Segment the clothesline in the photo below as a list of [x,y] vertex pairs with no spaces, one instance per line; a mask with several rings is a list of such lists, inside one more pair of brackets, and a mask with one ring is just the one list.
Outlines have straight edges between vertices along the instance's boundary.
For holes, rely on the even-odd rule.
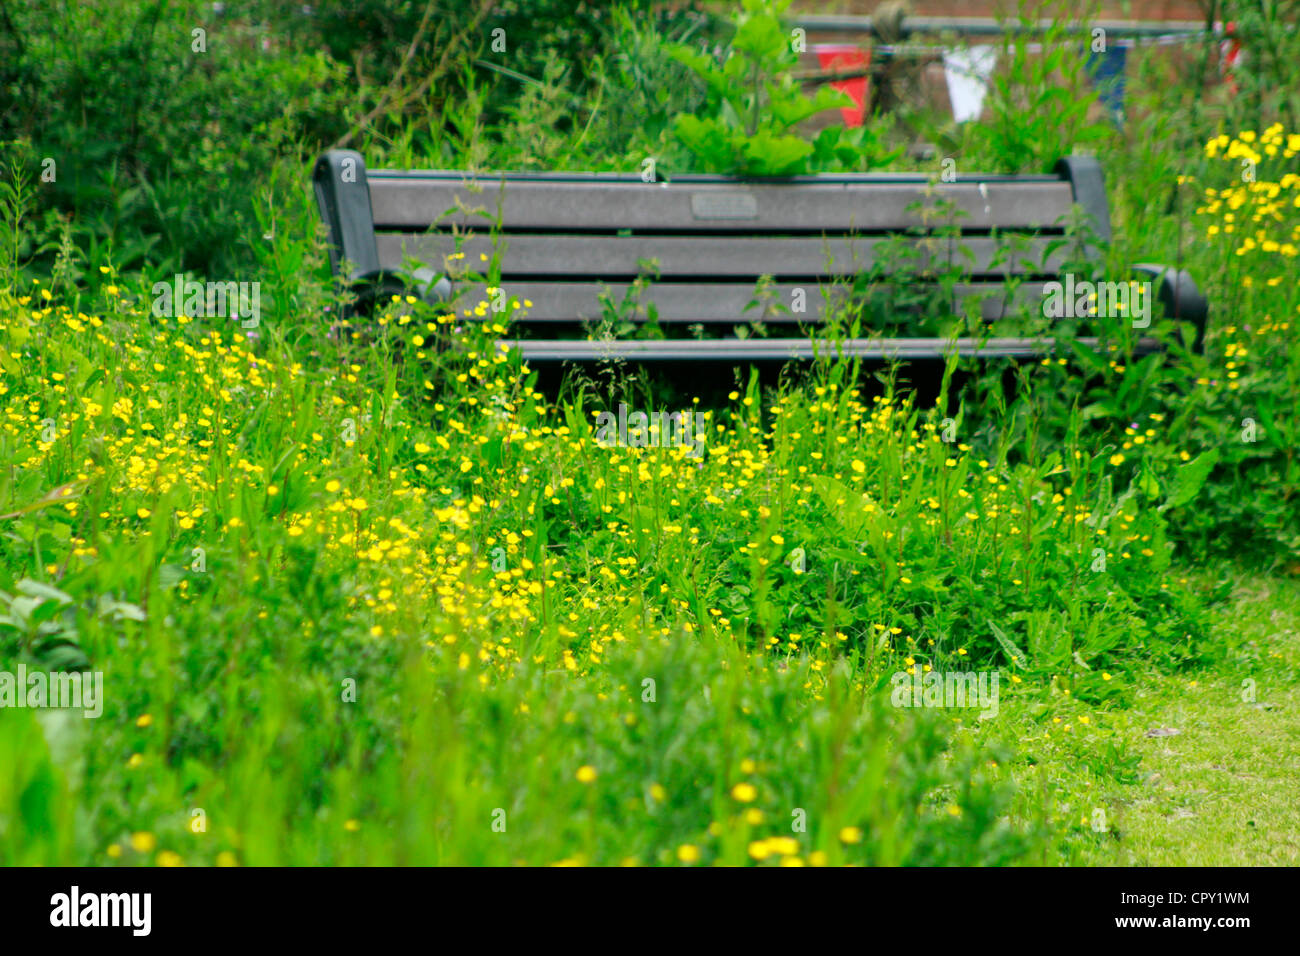
[[[978,117],[1001,51],[1009,38],[1003,33],[1002,41],[943,45],[902,43],[874,45],[860,42],[809,43],[809,52],[817,55],[822,71],[796,74],[798,81],[828,83],[850,97],[853,105],[840,108],[847,126],[862,126],[866,116],[869,79],[872,74],[872,60],[881,57],[919,54],[941,56],[954,118],[959,123]],[[1120,36],[1106,35],[1103,49],[1093,48],[1092,35],[1075,31],[1075,38],[1063,42],[1078,47],[1088,58],[1087,74],[1117,125],[1124,123],[1125,75],[1129,50],[1142,46],[1168,46],[1213,36],[1221,51],[1220,66],[1229,89],[1236,91],[1235,71],[1245,56],[1231,23],[1226,30]],[[1032,41],[1018,48],[1031,53],[1041,53],[1049,45]]]
[[[1201,39],[1209,34],[1193,34],[1182,33],[1147,37],[1106,37],[1106,48],[1132,48],[1140,46],[1167,46]],[[873,53],[879,55],[929,54],[934,53],[941,54],[954,48],[952,44],[945,45],[931,44],[912,44],[883,44],[871,46]],[[1033,54],[1041,53],[1050,46],[1039,42],[1030,42],[1021,47],[1025,52]],[[1087,38],[1081,38],[1075,42],[1087,44]],[[809,44],[815,46],[821,44]]]
[[[896,56],[902,54],[921,54],[948,55],[964,47],[917,44],[904,44],[896,45],[882,44],[868,47],[875,56]],[[1142,45],[1166,46],[1196,38],[1193,34],[1170,34],[1143,38],[1115,38],[1107,40],[1107,48],[1129,49]],[[869,65],[846,70],[812,72],[795,74],[795,78],[802,81],[834,81],[868,76],[871,72]],[[839,49],[850,44],[830,44],[814,43],[809,45],[812,50],[835,48]],[[1037,55],[1046,48],[1040,43],[1031,43],[1024,46],[1026,52]],[[986,49],[996,45],[990,44],[971,44],[968,49]],[[1081,38],[1078,43],[1087,43]]]

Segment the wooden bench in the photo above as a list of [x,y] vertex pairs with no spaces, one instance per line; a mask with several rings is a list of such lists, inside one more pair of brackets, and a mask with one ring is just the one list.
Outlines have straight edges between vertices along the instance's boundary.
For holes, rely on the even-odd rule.
[[[836,351],[867,360],[940,358],[955,347],[963,356],[1032,358],[1052,351],[1056,333],[991,337],[986,329],[967,336],[894,337],[870,319],[927,311],[939,295],[949,314],[975,313],[987,323],[1015,313],[1041,317],[1048,286],[1080,249],[1097,268],[1111,229],[1100,164],[1090,157],[1065,157],[1049,175],[963,175],[947,183],[912,174],[817,175],[770,181],[742,181],[716,176],[681,176],[668,183],[646,183],[638,175],[367,170],[359,153],[335,150],[320,156],[313,173],[317,200],[330,234],[333,272],[361,294],[359,309],[409,285],[431,302],[448,298],[447,260],[462,239],[460,262],[477,267],[494,252],[492,229],[499,215],[503,290],[531,308],[511,323],[509,340],[530,362],[655,361],[732,361],[740,363],[801,360]],[[1207,303],[1186,271],[1142,263],[1133,273],[1155,283],[1155,313],[1194,322],[1198,349],[1207,317]],[[623,316],[640,322],[654,316],[665,338],[587,338],[582,330],[611,312],[649,267],[658,274]],[[861,312],[857,336],[819,339],[816,329],[832,306],[885,301],[885,309]],[[1084,242],[1085,232],[1066,233],[1071,219],[1086,222],[1096,242]],[[482,286],[460,290],[470,304],[490,297]],[[1156,339],[1141,337],[1135,351],[1158,348]],[[408,257],[424,264],[413,274],[401,272]],[[770,276],[764,293],[756,296],[756,283]],[[1078,337],[1096,347],[1097,336]]]

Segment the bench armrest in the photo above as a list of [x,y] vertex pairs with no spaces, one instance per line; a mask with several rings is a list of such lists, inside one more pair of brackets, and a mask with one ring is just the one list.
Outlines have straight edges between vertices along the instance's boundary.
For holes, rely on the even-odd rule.
[[369,315],[375,307],[393,295],[414,294],[426,303],[437,304],[448,301],[451,297],[452,287],[449,279],[430,268],[419,268],[410,273],[383,269],[376,269],[354,277],[350,287],[358,298],[351,311],[361,315]]
[[338,277],[344,260],[352,265],[352,273],[345,279],[354,280],[380,271],[369,187],[364,162],[360,154],[352,150],[330,150],[317,159],[313,172],[313,184],[319,210],[329,229],[331,270]]
[[1208,302],[1188,272],[1160,264],[1142,263],[1132,266],[1133,271],[1145,276],[1156,284],[1156,298],[1164,308],[1166,316],[1192,322],[1196,328],[1195,351],[1202,352],[1208,316]]

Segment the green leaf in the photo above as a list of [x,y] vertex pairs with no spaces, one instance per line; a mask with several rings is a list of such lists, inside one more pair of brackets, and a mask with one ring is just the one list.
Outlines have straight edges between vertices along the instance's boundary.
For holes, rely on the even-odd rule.
[[51,672],[68,672],[88,670],[91,666],[89,658],[79,644],[67,639],[56,639],[41,647],[34,655],[37,662],[42,668]]
[[805,170],[807,158],[813,154],[813,145],[794,136],[773,136],[769,131],[761,131],[745,143],[746,172],[761,175],[788,175]]
[[760,61],[778,60],[792,54],[792,49],[780,22],[775,16],[759,14],[744,17],[738,28],[732,43],[733,48],[751,54]]
[[820,88],[816,96],[811,99],[799,94],[792,94],[768,83],[769,111],[782,128],[787,128],[819,113],[832,109],[853,106],[853,101],[847,94],[826,86]]
[[1220,456],[1220,451],[1216,448],[1203,453],[1191,461],[1181,466],[1175,473],[1169,497],[1159,510],[1163,511],[1173,507],[1181,507],[1194,499],[1202,487]]
[[1155,498],[1159,496],[1160,492],[1160,486],[1147,460],[1144,460],[1142,467],[1137,478],[1137,483],[1140,491],[1148,498]]
[[729,134],[718,120],[702,120],[687,113],[677,117],[674,122],[674,130],[678,138],[697,159],[703,168],[712,172],[728,172],[733,162],[733,153]]
[[743,135],[745,124],[731,99],[724,99],[720,105],[719,110],[719,116],[724,125],[727,133]]
[[16,590],[25,595],[46,600],[52,600],[61,605],[71,603],[72,599],[69,595],[51,586],[35,580],[25,578],[15,583]]
[[116,600],[105,595],[101,595],[98,602],[97,612],[99,617],[109,617],[115,621],[127,619],[139,622],[146,621],[145,611],[136,604]]
[[162,564],[159,569],[159,585],[161,589],[168,590],[175,587],[188,576],[188,571],[184,566],[169,564]]
[[990,620],[986,621],[1011,663],[1022,669],[1028,669],[1027,657],[1007,636],[999,627]]

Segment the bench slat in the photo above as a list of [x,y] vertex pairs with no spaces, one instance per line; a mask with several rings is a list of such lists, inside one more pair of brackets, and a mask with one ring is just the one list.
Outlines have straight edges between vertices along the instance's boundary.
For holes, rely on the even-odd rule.
[[[643,274],[637,260],[657,260],[660,276],[746,276],[800,277],[855,274],[872,268],[878,261],[919,270],[931,265],[940,270],[949,262],[963,273],[978,275],[1054,275],[1065,259],[1060,249],[1045,257],[1049,243],[1060,244],[1062,240],[1047,237],[874,239],[672,237],[654,236],[616,237],[515,235],[502,237],[506,245],[503,261],[505,275],[623,278]],[[438,270],[446,269],[446,257],[456,251],[453,237],[446,234],[407,235],[389,234],[376,236],[380,262],[387,268],[400,268],[407,254]],[[491,240],[476,235],[463,243],[464,265],[476,269],[482,264],[479,256],[492,254]],[[901,250],[909,252],[905,262],[898,261]]]
[[[1068,182],[955,184],[808,184],[795,186],[759,184],[652,184],[509,181],[502,196],[501,181],[481,180],[482,191],[473,193],[465,184],[435,180],[374,178],[369,185],[377,230],[425,229],[432,223],[486,229],[495,222],[499,205],[504,229],[577,230],[730,231],[748,233],[795,231],[817,232],[899,230],[916,226],[955,224],[964,229],[1011,228],[1040,229],[1059,225],[1073,202]],[[951,203],[960,212],[922,213],[939,202]],[[471,213],[455,212],[459,200]]]
[[[770,339],[680,340],[545,341],[541,340],[501,340],[496,345],[502,349],[515,348],[529,362],[656,361],[761,361],[810,360],[820,355],[833,356],[840,347],[847,357],[877,360],[896,358],[901,360],[944,357],[955,347],[958,355],[986,358],[1030,358],[1044,356],[1054,351],[1057,343],[1049,338],[990,338],[983,341],[971,338],[846,339],[839,343],[823,339]],[[1135,346],[1135,352],[1144,353],[1160,348],[1159,340],[1143,337]],[[1099,339],[1082,337],[1076,340],[1093,348],[1098,348]]]
[[[535,182],[622,183],[637,185],[645,184],[640,173],[524,170],[504,171],[367,169],[368,181],[395,179],[429,182],[446,181],[459,183],[468,179],[479,181]],[[792,185],[838,183],[857,184],[900,183],[922,184],[934,180],[933,174],[921,172],[876,171],[872,172],[813,173],[779,178],[779,183]],[[1002,174],[982,173],[958,174],[954,178],[957,183],[1002,182],[1060,182],[1067,178],[1057,173],[1033,174]],[[691,184],[733,184],[740,180],[725,174],[692,173],[674,176],[671,182],[660,185]]]
[[[647,318],[646,304],[655,304],[659,321],[666,323],[712,323],[745,324],[762,318],[762,305],[745,312],[746,306],[757,297],[752,283],[728,283],[652,284],[639,296],[640,307],[629,317],[636,321]],[[617,310],[631,287],[630,283],[556,282],[508,282],[502,287],[507,298],[533,304],[516,322],[547,323],[600,320],[604,313],[600,297],[605,294]],[[1039,310],[1044,299],[1042,282],[1025,281],[1009,295],[1004,283],[973,283],[956,285],[953,290],[957,311],[964,314],[967,299],[979,299],[981,316],[987,320],[1016,315],[1022,307]],[[775,283],[769,287],[770,302],[792,308],[797,290],[803,290],[804,313],[773,311],[762,321],[773,324],[822,321],[827,295],[835,304],[846,300],[849,290],[843,286],[828,285],[820,289],[816,283]],[[459,286],[458,308],[464,309],[492,299],[483,283]]]

